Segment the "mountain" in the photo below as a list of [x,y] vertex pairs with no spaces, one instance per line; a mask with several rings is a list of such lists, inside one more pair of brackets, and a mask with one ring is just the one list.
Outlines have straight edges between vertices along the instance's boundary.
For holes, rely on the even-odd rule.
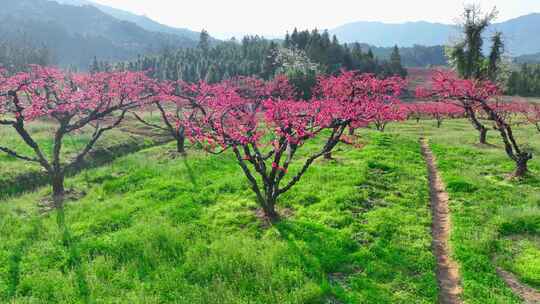
[[534,54],[530,54],[519,56],[514,58],[514,62],[518,64],[525,64],[523,63],[532,64],[540,64],[540,53],[536,53]]
[[176,28],[161,24],[143,15],[139,15],[123,10],[85,0],[55,0],[60,3],[63,4],[78,6],[92,6],[97,8],[103,12],[119,20],[131,22],[148,31],[159,32],[177,35],[183,37],[194,40],[198,40],[200,33],[184,28]]
[[450,36],[457,33],[456,28],[446,24],[423,22],[410,22],[398,24],[393,24],[378,22],[362,22],[364,21],[346,24],[330,31],[331,34],[335,34],[341,42],[360,42],[381,47],[390,47],[396,45],[407,47],[411,47],[414,45],[424,45],[428,46],[441,45],[447,43]]
[[[364,21],[346,24],[330,31],[331,33],[336,35],[341,41],[348,42],[360,42],[383,47],[389,47],[396,44],[405,47],[411,47],[415,45],[433,46],[446,44],[459,35],[458,28],[454,25],[427,22],[423,21],[417,22],[398,23],[394,24],[378,22],[362,22]],[[531,39],[531,37],[536,37],[540,27],[540,13],[534,13],[503,22],[493,24],[489,30],[491,32],[497,30],[502,32],[507,42],[507,50],[513,56],[518,56],[533,53],[540,52],[540,39]]]
[[42,0],[2,0],[2,10],[0,10],[0,35],[3,41],[18,40],[22,39],[36,46],[45,46],[53,53],[56,63],[62,66],[74,66],[84,69],[88,67],[93,57],[96,56],[100,59],[114,61],[131,59],[139,55],[158,51],[166,46],[177,47],[190,47],[196,45],[196,41],[176,35],[149,31],[133,23],[117,19],[92,6],[77,6],[60,4],[54,1]]
[[505,37],[508,49],[512,55],[517,56],[540,52],[540,40],[538,34],[540,31],[540,13],[534,13],[509,20],[505,22],[494,24],[491,29],[501,31]]

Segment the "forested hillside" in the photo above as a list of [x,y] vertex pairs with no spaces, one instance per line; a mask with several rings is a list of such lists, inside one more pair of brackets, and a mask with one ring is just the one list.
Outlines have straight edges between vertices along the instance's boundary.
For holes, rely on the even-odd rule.
[[150,31],[167,33],[176,35],[194,40],[198,39],[200,33],[184,28],[177,28],[165,25],[155,21],[148,17],[143,15],[139,15],[123,10],[85,0],[55,0],[59,3],[80,6],[85,6],[89,5],[97,8],[103,12],[112,16],[120,20],[126,21],[134,23],[144,29]]
[[210,83],[214,83],[237,76],[255,76],[265,79],[270,79],[279,74],[287,75],[298,91],[299,97],[308,98],[318,75],[325,74],[336,74],[343,70],[355,70],[385,76],[401,75],[405,76],[407,72],[401,63],[401,57],[398,48],[394,48],[387,60],[378,60],[369,48],[366,52],[360,44],[348,45],[342,45],[335,36],[331,38],[327,31],[300,31],[294,30],[292,35],[287,35],[282,43],[268,40],[258,36],[245,37],[240,41],[233,40],[212,46],[209,40],[209,36],[206,32],[202,33],[198,47],[183,49],[166,49],[157,55],[140,56],[138,59],[114,64],[96,60],[89,69],[94,72],[116,70],[148,71],[151,76],[158,79],[181,80],[192,82],[203,80]]
[[61,66],[74,66],[78,68],[87,68],[94,56],[107,60],[115,61],[131,59],[140,54],[156,52],[165,46],[178,47],[190,47],[196,44],[193,40],[175,35],[148,31],[132,23],[118,20],[94,7],[62,5],[52,1],[42,0],[3,0],[0,12],[0,34],[4,42],[23,39],[28,42],[34,47],[47,47],[54,56],[53,61]]

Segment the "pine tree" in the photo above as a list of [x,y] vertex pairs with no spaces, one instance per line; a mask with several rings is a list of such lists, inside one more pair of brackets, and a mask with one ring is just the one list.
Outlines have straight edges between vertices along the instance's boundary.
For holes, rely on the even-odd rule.
[[399,49],[397,45],[395,45],[391,54],[390,59],[390,64],[391,72],[393,75],[406,76],[406,71],[403,67],[401,61],[401,57]]
[[[489,26],[496,17],[497,12],[494,8],[490,13],[483,15],[478,6],[473,5],[465,8],[463,16],[463,40],[451,48],[449,54],[450,60],[461,77],[468,79],[480,79],[489,78],[488,72],[486,68],[485,59],[482,50],[484,42],[482,34],[486,31]],[[495,46],[498,52],[502,50],[502,40],[500,35],[496,34],[493,41],[501,44]],[[499,62],[501,53],[494,53],[499,58],[490,58],[489,61],[494,63]],[[493,66],[492,71],[497,70]]]
[[100,72],[100,65],[98,61],[96,56],[94,56],[94,57],[89,70],[90,70],[90,73],[96,73]]
[[263,66],[262,77],[267,80],[272,78],[274,75],[276,70],[277,60],[278,51],[278,47],[276,43],[272,41],[269,46],[268,50],[264,59]]
[[203,51],[204,54],[207,54],[210,48],[210,37],[209,33],[205,30],[203,29],[200,34],[199,42],[198,44],[198,48]]

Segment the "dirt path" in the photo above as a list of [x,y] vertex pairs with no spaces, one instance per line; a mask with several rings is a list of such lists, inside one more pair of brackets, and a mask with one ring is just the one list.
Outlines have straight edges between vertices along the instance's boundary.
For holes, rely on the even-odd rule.
[[432,214],[432,246],[437,262],[437,278],[439,286],[439,303],[450,304],[462,303],[460,296],[462,290],[460,284],[459,270],[457,264],[451,259],[449,243],[448,243],[451,225],[448,202],[448,195],[441,177],[437,170],[435,158],[430,149],[426,139],[421,139],[422,152],[427,164],[430,189],[430,193]]
[[512,273],[505,271],[500,268],[497,268],[497,272],[499,275],[506,283],[512,290],[512,291],[527,303],[530,304],[536,304],[540,303],[540,292],[534,289],[519,282],[519,281]]

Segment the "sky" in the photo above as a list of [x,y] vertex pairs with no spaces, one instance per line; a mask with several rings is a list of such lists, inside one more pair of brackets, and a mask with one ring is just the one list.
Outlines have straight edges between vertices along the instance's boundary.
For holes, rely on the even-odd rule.
[[[229,38],[234,35],[239,37],[243,34],[259,34],[268,37],[282,36],[285,32],[295,27],[302,29],[331,29],[350,22],[359,21],[378,21],[392,23],[421,20],[444,23],[454,23],[465,5],[472,1],[462,0],[335,0],[328,1],[312,0],[271,0],[267,1],[251,0],[92,0],[95,2],[145,15],[163,24],[199,31],[204,28],[217,38]],[[540,11],[540,0],[476,0],[485,11],[495,6],[500,11],[498,21],[503,21],[523,15]]]

